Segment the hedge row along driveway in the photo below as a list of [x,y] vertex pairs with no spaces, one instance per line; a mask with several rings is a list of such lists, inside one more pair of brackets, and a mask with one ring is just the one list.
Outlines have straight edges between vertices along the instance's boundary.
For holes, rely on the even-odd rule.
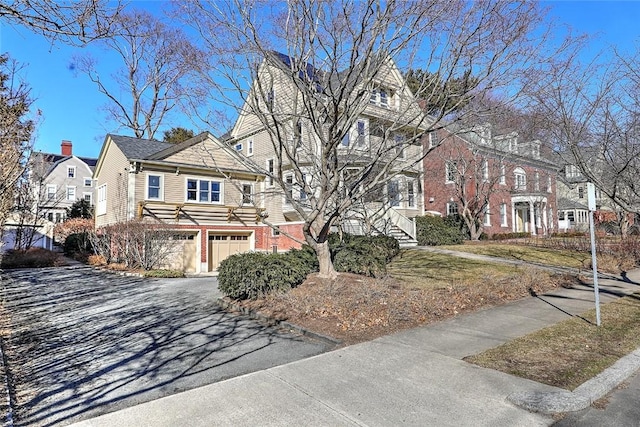
[[5,327],[3,337],[10,382],[14,395],[14,420],[16,425],[36,425],[67,424],[192,388],[311,356],[327,350],[325,345],[267,327],[245,317],[224,312],[214,303],[217,296],[215,278],[175,279],[146,279],[122,276],[85,267],[5,271],[0,278],[0,296],[4,302]]

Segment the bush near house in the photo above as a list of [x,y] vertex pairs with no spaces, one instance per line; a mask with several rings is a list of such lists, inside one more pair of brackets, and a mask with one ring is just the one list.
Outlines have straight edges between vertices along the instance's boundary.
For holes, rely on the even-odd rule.
[[236,299],[255,299],[276,291],[287,291],[303,282],[309,273],[313,271],[305,256],[297,252],[280,254],[273,254],[250,252],[232,255],[221,262],[219,267],[218,286],[219,290],[229,297]]
[[457,222],[449,219],[436,216],[430,216],[415,217],[418,245],[424,246],[453,245],[462,243],[465,239],[465,234]]
[[58,253],[42,248],[32,248],[25,250],[9,250],[0,257],[0,268],[8,269],[17,268],[37,268],[50,267],[64,265],[64,260]]
[[330,239],[330,247],[335,269],[340,272],[353,273],[373,277],[380,277],[386,274],[386,266],[400,251],[399,243],[395,238],[387,236],[360,236],[344,234],[341,241],[338,236],[334,234]]
[[523,238],[527,238],[531,237],[531,233],[527,232],[512,232],[510,233],[500,233],[494,234],[491,236],[491,240],[499,241]]
[[[316,255],[310,247],[305,245],[301,250],[294,249],[282,254],[249,253],[235,254],[222,261],[218,270],[218,288],[226,295],[235,299],[254,299],[271,293],[288,291],[302,283],[310,273],[318,271],[318,263]],[[353,273],[376,277],[386,274],[386,266],[399,252],[399,243],[394,238],[385,236],[355,236],[343,233],[342,239],[337,235],[330,235],[330,251],[337,271]]]

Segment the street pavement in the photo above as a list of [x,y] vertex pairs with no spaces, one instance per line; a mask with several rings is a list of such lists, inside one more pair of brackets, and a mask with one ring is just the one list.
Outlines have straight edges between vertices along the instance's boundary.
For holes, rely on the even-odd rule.
[[6,365],[16,390],[12,416],[14,425],[64,425],[230,378],[316,355],[329,349],[329,345],[259,323],[245,316],[225,312],[215,303],[219,295],[215,277],[179,279],[146,279],[100,271],[87,267],[75,267],[4,271],[0,277],[0,296],[9,319],[11,334],[3,343]]
[[[80,422],[76,427],[137,426],[381,426],[550,426],[557,420],[542,404],[535,413],[513,403],[518,401],[534,409],[537,404],[561,395],[564,402],[580,403],[586,395],[595,400],[606,394],[606,381],[595,378],[583,395],[575,395],[567,391],[466,363],[463,358],[497,346],[512,339],[580,314],[594,307],[593,289],[586,285],[565,289],[460,316],[441,322],[417,328],[216,383]],[[634,270],[624,279],[604,279],[600,281],[601,291],[600,297],[603,304],[640,289],[640,270]],[[640,362],[634,359],[625,368],[638,369]],[[612,404],[625,389],[613,393]],[[534,396],[528,403],[521,396]],[[561,422],[573,422],[570,415]],[[585,415],[574,425],[582,425]],[[633,381],[630,392],[637,390]],[[601,377],[608,379],[607,370]]]

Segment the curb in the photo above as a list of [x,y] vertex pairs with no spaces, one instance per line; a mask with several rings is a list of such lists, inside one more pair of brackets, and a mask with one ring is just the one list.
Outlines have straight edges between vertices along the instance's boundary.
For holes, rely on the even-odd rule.
[[225,297],[220,297],[215,301],[222,309],[227,310],[236,311],[248,316],[253,319],[271,325],[276,326],[290,330],[307,337],[324,342],[333,346],[338,346],[342,343],[341,341],[329,336],[317,333],[286,321],[279,320],[269,316],[267,316],[257,311],[246,308],[224,298]]
[[634,351],[620,359],[611,366],[593,378],[587,381],[578,387],[572,392],[568,391],[550,392],[519,392],[513,393],[506,397],[510,402],[531,411],[552,415],[559,413],[579,411],[588,407],[594,402],[604,397],[640,369],[640,347]]

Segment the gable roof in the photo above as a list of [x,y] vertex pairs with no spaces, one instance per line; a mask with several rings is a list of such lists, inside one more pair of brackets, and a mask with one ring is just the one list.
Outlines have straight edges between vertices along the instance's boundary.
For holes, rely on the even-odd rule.
[[91,171],[93,171],[97,163],[97,158],[84,157],[80,157],[72,155],[64,155],[51,153],[35,152],[33,161],[37,162],[41,162],[44,166],[45,164],[47,169],[45,175],[45,176],[49,175],[58,165],[70,159],[75,158],[79,159],[86,164]]
[[135,159],[142,160],[147,159],[159,152],[176,145],[176,144],[153,140],[143,139],[132,137],[110,134],[106,137],[110,137],[112,142],[117,146],[128,159]]

